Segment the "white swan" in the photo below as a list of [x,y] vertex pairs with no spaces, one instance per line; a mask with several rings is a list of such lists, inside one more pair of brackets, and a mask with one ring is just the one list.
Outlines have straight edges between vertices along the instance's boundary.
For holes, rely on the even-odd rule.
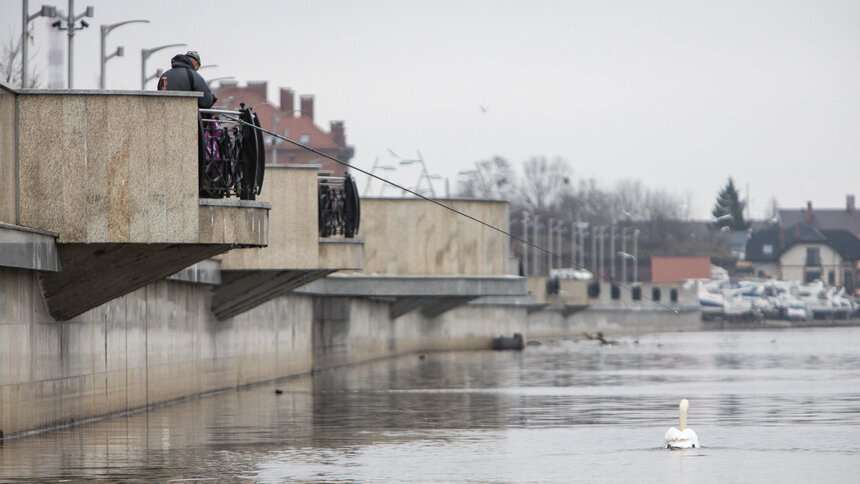
[[686,427],[687,411],[689,407],[689,403],[687,399],[681,399],[679,407],[679,424],[680,430],[672,427],[667,431],[664,437],[666,444],[666,448],[673,449],[681,449],[696,448],[700,447],[696,433],[690,428]]

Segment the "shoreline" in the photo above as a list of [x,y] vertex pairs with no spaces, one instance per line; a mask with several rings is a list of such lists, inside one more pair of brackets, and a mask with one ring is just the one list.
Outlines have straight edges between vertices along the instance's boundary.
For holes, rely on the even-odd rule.
[[722,330],[745,329],[789,329],[812,328],[845,327],[855,327],[860,326],[860,319],[856,318],[850,318],[848,319],[827,319],[803,321],[794,321],[775,319],[764,319],[757,321],[743,321],[718,319],[704,320],[702,322],[704,330]]

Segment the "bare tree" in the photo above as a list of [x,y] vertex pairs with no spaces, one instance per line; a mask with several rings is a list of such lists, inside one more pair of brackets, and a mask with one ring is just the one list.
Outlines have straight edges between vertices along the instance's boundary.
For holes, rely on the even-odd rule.
[[504,158],[496,156],[491,159],[474,163],[476,168],[462,173],[468,177],[462,182],[458,195],[471,198],[512,200],[516,192],[516,176],[510,163]]
[[523,163],[524,176],[520,189],[523,204],[530,209],[540,212],[545,211],[560,203],[565,194],[570,188],[570,176],[571,170],[567,160],[557,157],[551,161],[544,157],[533,157]]
[[777,199],[772,196],[768,203],[768,206],[766,214],[766,220],[771,224],[775,225],[779,223],[779,205]]
[[[19,86],[21,82],[22,37],[14,35],[7,40],[0,53],[0,81],[10,86]],[[37,75],[31,74],[25,87],[30,88],[38,87],[39,80]]]

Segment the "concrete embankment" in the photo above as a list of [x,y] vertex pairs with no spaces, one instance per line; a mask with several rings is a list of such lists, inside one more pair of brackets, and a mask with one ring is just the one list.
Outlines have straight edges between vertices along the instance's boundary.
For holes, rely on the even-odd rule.
[[526,309],[464,306],[429,319],[417,311],[392,319],[387,303],[365,298],[329,298],[298,295],[281,296],[233,318],[218,321],[211,312],[211,286],[170,280],[159,281],[102,305],[68,321],[56,321],[48,314],[35,271],[0,268],[0,300],[5,305],[0,315],[0,340],[9,343],[0,363],[0,429],[7,437],[33,430],[43,429],[130,411],[198,395],[339,366],[420,351],[490,348],[492,337],[516,332],[525,333]]

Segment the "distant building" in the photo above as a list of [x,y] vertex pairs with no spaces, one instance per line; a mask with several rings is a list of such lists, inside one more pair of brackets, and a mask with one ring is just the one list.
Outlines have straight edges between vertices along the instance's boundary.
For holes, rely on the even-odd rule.
[[709,257],[663,257],[651,256],[651,281],[657,283],[680,282],[687,279],[711,279],[711,262]]
[[[222,83],[215,93],[218,98],[217,107],[238,108],[240,103],[254,107],[263,128],[282,135],[301,144],[346,163],[353,157],[354,149],[346,143],[344,121],[331,121],[328,132],[314,123],[314,95],[300,95],[298,109],[296,109],[296,93],[290,88],[281,88],[279,104],[275,105],[267,100],[267,81],[259,82],[248,82],[246,86],[240,87],[234,82]],[[342,176],[348,171],[345,166],[288,142],[279,140],[277,144],[273,144],[274,138],[266,134],[267,164],[318,164],[336,176]]]
[[755,275],[762,277],[773,277],[783,280],[809,282],[820,280],[830,285],[844,286],[849,293],[853,293],[858,285],[858,262],[860,262],[860,239],[848,230],[839,228],[835,229],[817,229],[806,223],[802,222],[786,228],[774,227],[755,232],[747,243],[746,260],[752,265]]
[[856,236],[860,238],[860,212],[855,208],[855,195],[847,195],[845,207],[832,209],[814,209],[812,201],[808,201],[805,209],[780,209],[778,213],[779,219],[779,225],[785,228],[804,223],[817,230],[840,229],[847,230]]

